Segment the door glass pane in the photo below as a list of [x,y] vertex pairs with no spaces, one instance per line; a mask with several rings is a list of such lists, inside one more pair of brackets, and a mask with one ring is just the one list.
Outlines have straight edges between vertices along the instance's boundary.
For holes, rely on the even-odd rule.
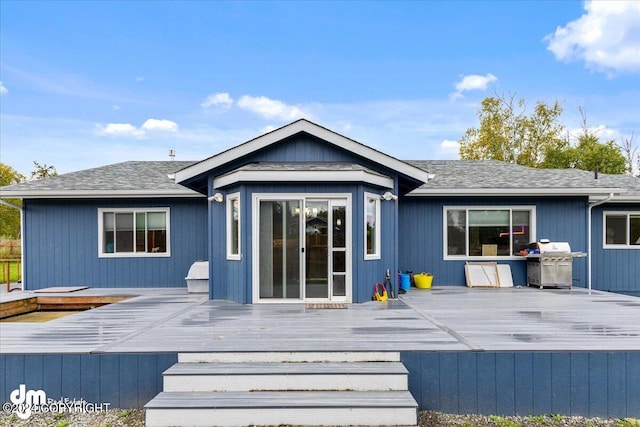
[[336,272],[346,272],[346,252],[342,251],[334,251],[333,254],[333,271]]
[[333,226],[333,237],[332,239],[334,248],[344,248],[346,244],[346,235],[347,231],[346,216],[346,206],[336,206],[334,201],[334,205],[332,208],[332,212],[333,216],[332,220]]
[[305,209],[305,226],[306,248],[306,298],[328,298],[328,276],[329,272],[328,253],[328,222],[329,220],[328,201],[307,201]]
[[346,276],[344,275],[334,274],[333,277],[333,296],[346,296]]
[[300,202],[292,199],[292,201],[260,201],[259,216],[259,244],[260,298],[300,298],[300,234],[299,230]]

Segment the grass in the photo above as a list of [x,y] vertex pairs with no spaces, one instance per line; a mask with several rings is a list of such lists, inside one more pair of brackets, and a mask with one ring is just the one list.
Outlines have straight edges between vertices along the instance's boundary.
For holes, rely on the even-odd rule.
[[[21,265],[19,257],[17,260],[9,262],[9,277],[11,282],[18,282],[21,278]],[[6,262],[0,262],[0,284],[6,284],[7,280],[6,273]]]

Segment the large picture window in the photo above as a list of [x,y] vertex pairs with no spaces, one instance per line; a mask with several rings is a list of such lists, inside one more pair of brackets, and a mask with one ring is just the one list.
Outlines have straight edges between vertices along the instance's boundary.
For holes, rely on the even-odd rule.
[[99,219],[99,255],[106,257],[139,256],[169,256],[169,208],[159,208],[157,209],[99,209],[98,213]]
[[381,237],[380,220],[380,195],[369,193],[365,193],[364,226],[364,244],[365,250],[364,259],[380,259],[380,241]]
[[520,253],[530,242],[535,241],[535,207],[444,207],[444,252],[445,259],[488,258],[498,258],[511,257]]
[[604,212],[604,248],[629,248],[640,249],[640,212]]
[[238,192],[227,196],[227,213],[226,217],[227,225],[227,259],[236,260],[241,259],[240,230],[240,196]]

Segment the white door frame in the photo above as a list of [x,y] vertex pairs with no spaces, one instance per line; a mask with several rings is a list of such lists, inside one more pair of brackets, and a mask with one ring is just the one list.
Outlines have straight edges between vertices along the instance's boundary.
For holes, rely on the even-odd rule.
[[[351,302],[352,298],[352,236],[354,231],[352,217],[352,193],[253,193],[252,198],[251,212],[252,224],[252,303],[299,303],[310,301]],[[346,261],[346,275],[345,279],[346,293],[345,297],[332,297],[332,286],[329,290],[329,299],[307,299],[305,295],[305,280],[306,276],[305,265],[305,257],[300,257],[300,267],[301,299],[260,299],[260,276],[259,272],[260,258],[260,250],[259,246],[260,238],[259,226],[260,222],[260,201],[301,200],[301,213],[304,212],[305,205],[307,200],[331,200],[333,199],[341,199],[346,201],[346,208],[345,219],[348,231],[345,235]],[[300,240],[301,248],[304,249],[306,245],[303,223],[301,220],[300,225]],[[332,257],[330,244],[328,257]],[[332,280],[331,270],[328,278]]]

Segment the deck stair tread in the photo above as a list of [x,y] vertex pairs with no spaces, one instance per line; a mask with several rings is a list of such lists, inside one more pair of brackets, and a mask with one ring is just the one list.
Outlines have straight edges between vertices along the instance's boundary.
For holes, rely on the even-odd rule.
[[409,391],[285,391],[281,392],[271,391],[258,392],[162,392],[144,406],[147,410],[152,409],[239,408],[251,409],[256,408],[380,408],[384,407],[401,408],[417,408],[417,404]]
[[212,352],[200,353],[196,352],[184,353],[179,353],[178,357],[178,361],[184,363],[291,363],[295,362],[306,363],[334,362],[337,363],[346,362],[350,363],[359,362],[400,362],[400,352],[383,351],[369,352],[346,352],[334,351],[326,352],[310,351],[282,352],[266,351],[264,352]]
[[408,371],[400,360],[398,352],[344,353],[308,352],[296,353],[287,352],[258,353],[220,353],[178,354],[178,362],[163,373],[163,391],[146,404],[146,423],[150,427],[187,426],[311,425],[337,426],[342,425],[380,426],[416,425],[418,405],[407,387]]
[[268,362],[266,363],[177,363],[164,372],[164,376],[173,375],[292,375],[329,375],[333,374],[366,375],[405,375],[409,373],[401,362],[392,362],[318,363],[314,362],[308,363],[274,363]]

